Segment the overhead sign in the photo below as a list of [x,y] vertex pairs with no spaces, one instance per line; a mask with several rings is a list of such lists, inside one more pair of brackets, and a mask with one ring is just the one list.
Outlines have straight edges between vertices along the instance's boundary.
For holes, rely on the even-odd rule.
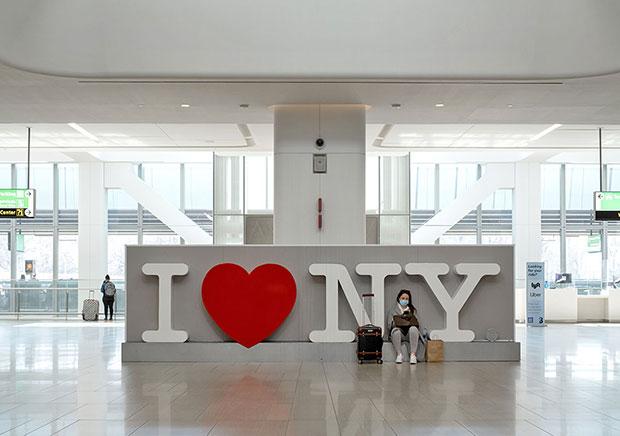
[[620,221],[620,192],[605,191],[607,192],[594,192],[594,204],[595,220],[608,221]]
[[526,301],[527,311],[527,326],[545,326],[545,317],[544,308],[545,304],[544,299],[544,262],[528,262],[526,267],[527,269],[526,275],[527,297]]
[[0,189],[0,218],[35,218],[35,189]]

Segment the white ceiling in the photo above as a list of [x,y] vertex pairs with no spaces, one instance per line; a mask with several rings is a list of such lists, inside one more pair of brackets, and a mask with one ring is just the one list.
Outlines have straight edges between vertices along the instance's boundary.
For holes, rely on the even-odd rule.
[[[0,65],[0,123],[67,123],[194,124],[273,124],[273,105],[291,103],[359,103],[368,105],[367,120],[369,124],[570,124],[618,124],[620,120],[620,74],[591,78],[544,81],[471,81],[449,82],[436,81],[328,82],[245,82],[164,81],[160,80],[132,81],[84,80],[37,75]],[[391,108],[393,103],[401,104],[400,109]],[[436,108],[435,103],[443,103],[444,107]],[[180,104],[189,104],[190,108],[182,108]],[[249,108],[241,108],[240,104],[248,104]]]

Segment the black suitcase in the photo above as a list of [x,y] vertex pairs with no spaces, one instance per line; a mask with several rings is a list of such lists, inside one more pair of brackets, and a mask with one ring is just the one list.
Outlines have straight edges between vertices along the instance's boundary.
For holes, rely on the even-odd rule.
[[[383,363],[382,356],[383,339],[381,328],[372,324],[367,324],[357,328],[357,352],[358,362],[361,364],[368,361],[374,361],[379,364]],[[374,294],[363,294],[362,298],[370,298],[374,296]]]

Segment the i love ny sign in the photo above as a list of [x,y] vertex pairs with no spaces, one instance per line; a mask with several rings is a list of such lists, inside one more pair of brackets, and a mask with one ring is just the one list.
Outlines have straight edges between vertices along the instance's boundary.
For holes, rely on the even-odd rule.
[[[271,336],[286,319],[295,305],[297,290],[295,279],[288,269],[281,265],[269,263],[257,266],[250,272],[238,265],[231,263],[222,263],[211,268],[206,274],[202,283],[202,302],[206,310],[221,330],[238,343],[249,348]],[[369,314],[364,310],[362,301],[346,267],[340,264],[317,263],[309,266],[310,275],[325,277],[326,319],[325,329],[310,331],[309,340],[313,342],[351,342],[356,338],[353,331],[339,329],[338,304],[338,291],[342,290],[358,324],[362,325],[372,321],[384,329],[385,293],[385,277],[401,274],[403,269],[399,263],[363,263],[356,266],[355,270],[358,275],[369,276],[375,300],[373,313]],[[474,331],[459,329],[459,313],[483,277],[500,274],[500,266],[495,263],[460,263],[454,266],[454,272],[465,277],[452,297],[439,277],[448,274],[450,267],[444,263],[407,263],[404,268],[405,274],[422,276],[445,311],[445,329],[431,331],[431,338],[452,342],[471,342],[474,338]],[[142,266],[143,274],[157,276],[159,281],[158,329],[142,332],[142,339],[146,342],[186,342],[189,338],[187,331],[172,329],[172,277],[186,275],[190,268],[184,263],[147,263]]]

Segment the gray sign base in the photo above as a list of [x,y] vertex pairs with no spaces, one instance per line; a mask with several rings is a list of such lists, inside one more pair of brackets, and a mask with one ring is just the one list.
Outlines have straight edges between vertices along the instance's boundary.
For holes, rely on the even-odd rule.
[[[322,343],[300,342],[263,342],[249,349],[232,342],[211,342],[161,343],[127,342],[122,344],[122,362],[306,362],[310,361],[345,362],[357,361],[356,354],[356,343]],[[444,362],[470,361],[520,361],[520,342],[505,342],[479,342],[459,343],[453,342],[444,344]],[[383,358],[385,362],[394,362],[395,356],[391,343],[385,343],[383,349]]]

